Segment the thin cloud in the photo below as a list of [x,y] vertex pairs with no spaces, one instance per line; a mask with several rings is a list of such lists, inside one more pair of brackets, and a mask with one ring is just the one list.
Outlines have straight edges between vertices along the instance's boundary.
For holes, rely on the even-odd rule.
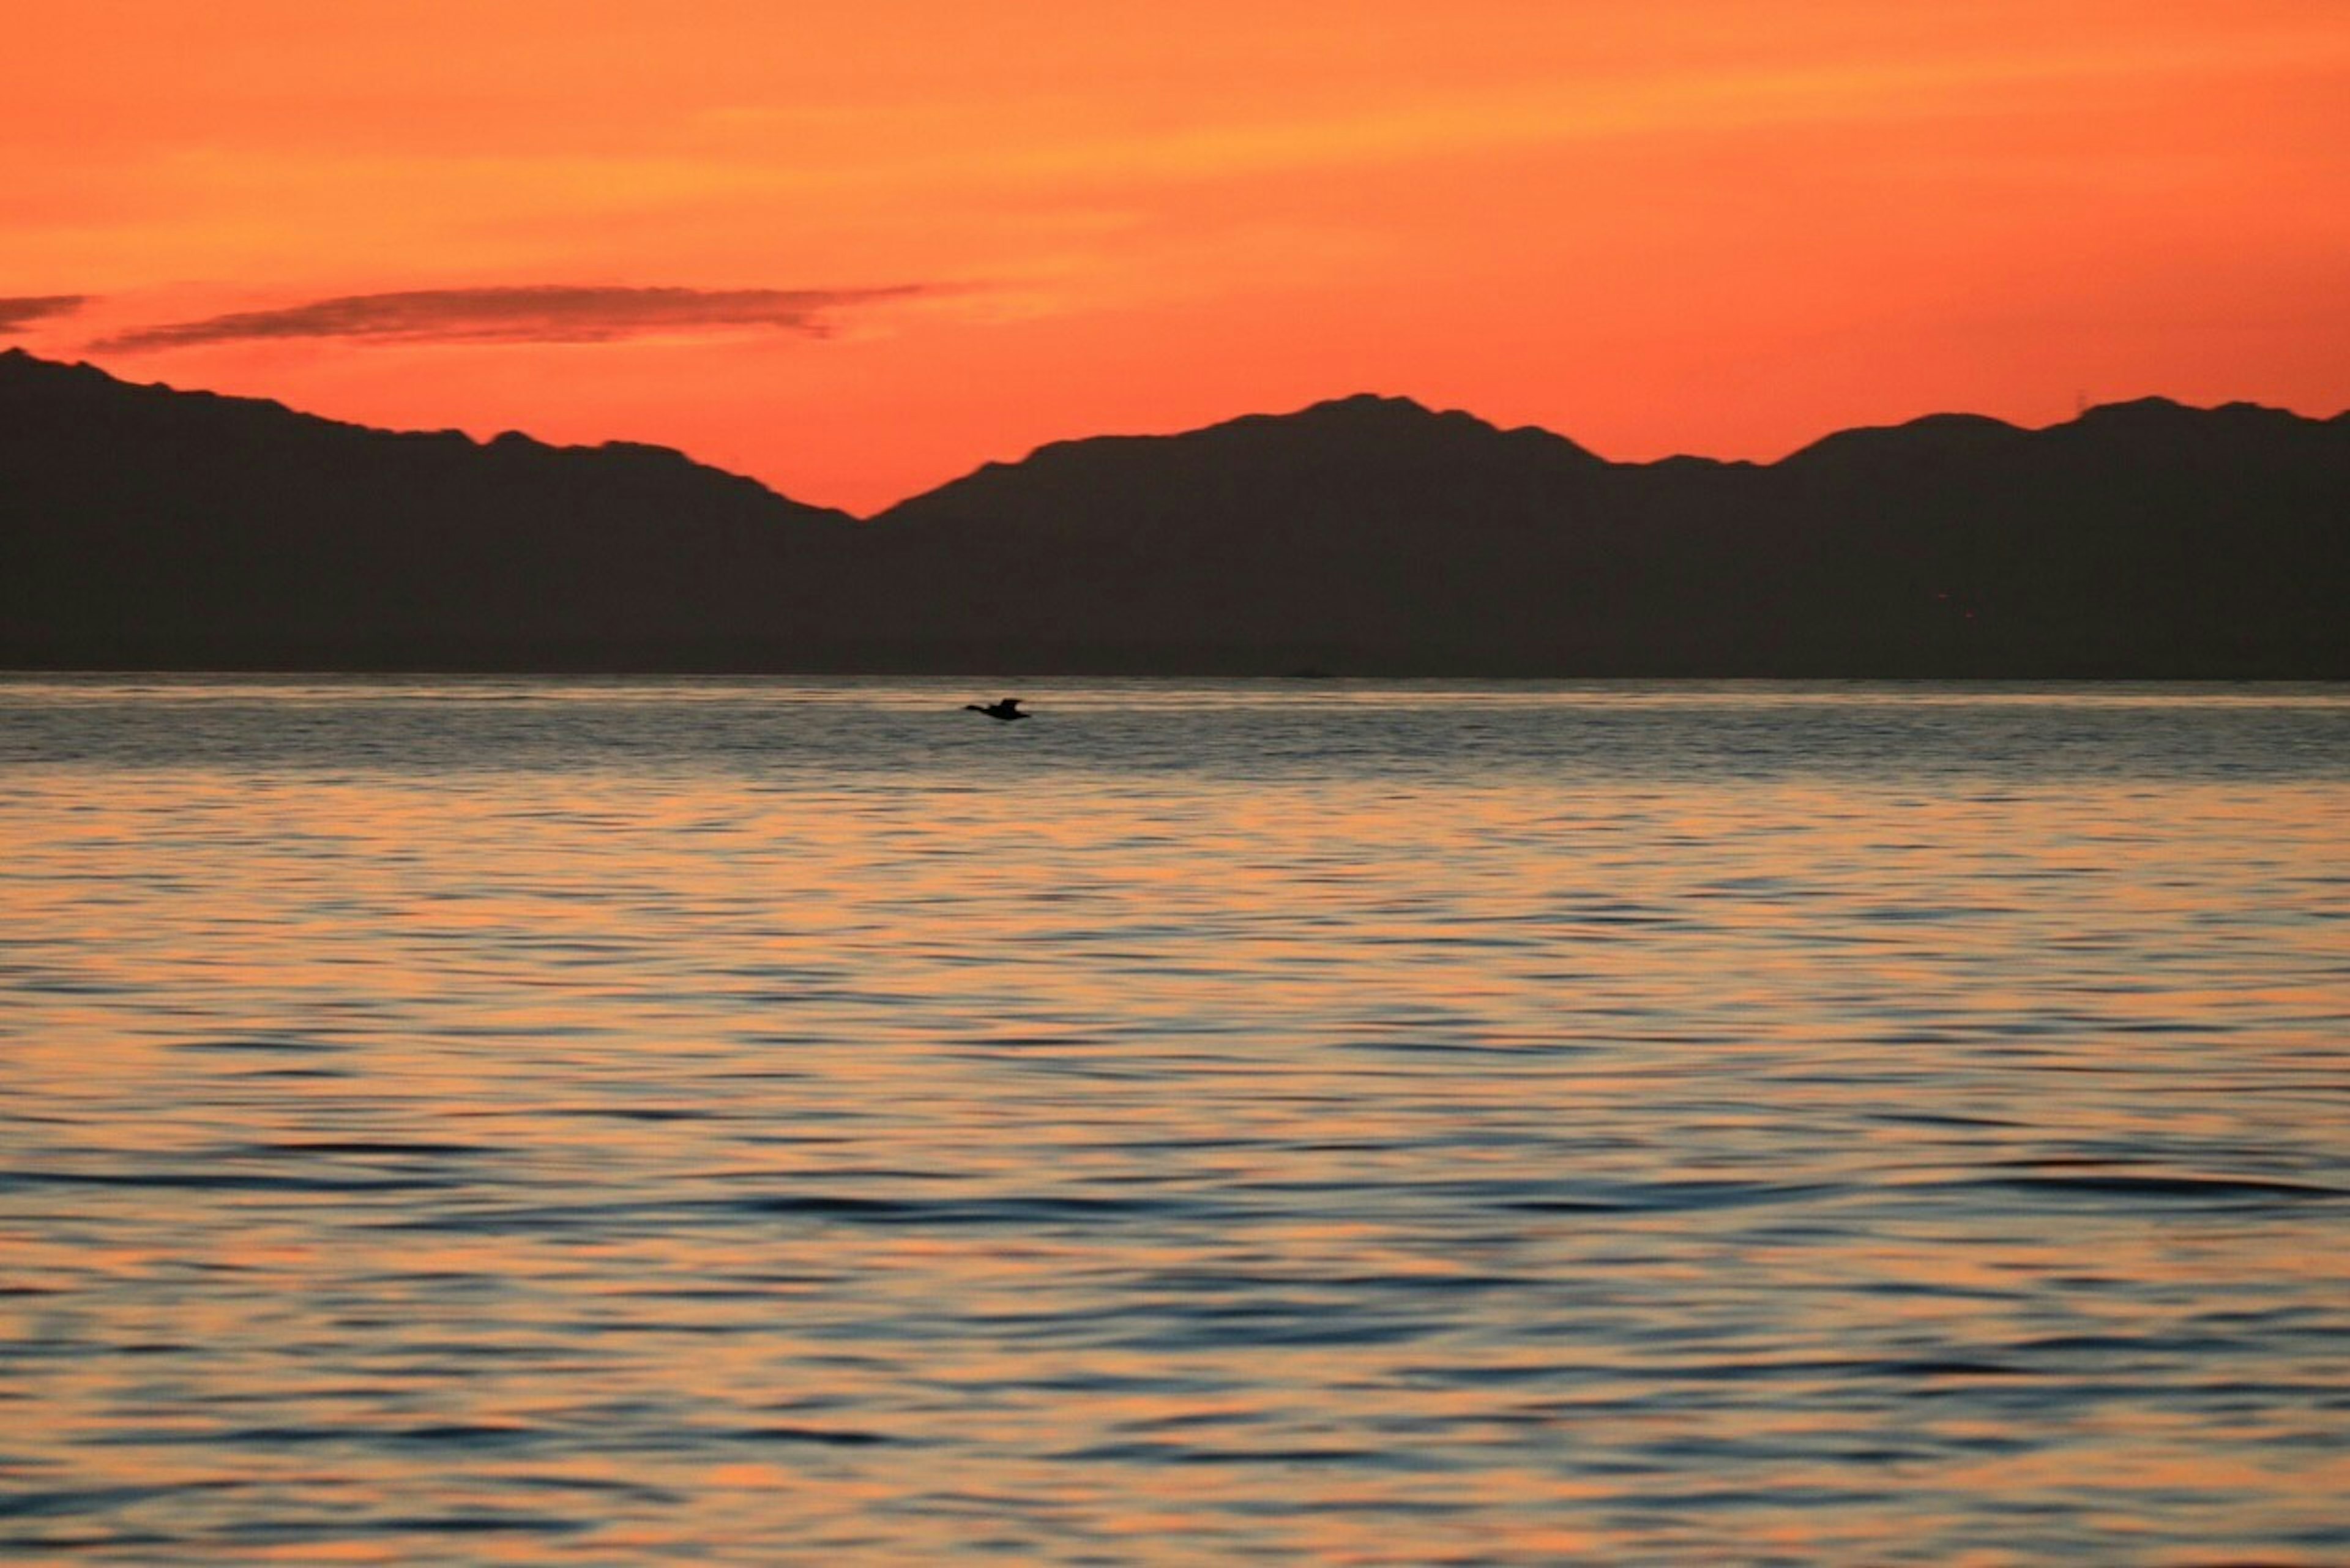
[[0,296],[0,334],[12,334],[21,331],[36,321],[72,314],[88,302],[89,296],[83,295],[58,295],[36,296]]
[[681,287],[533,286],[404,291],[333,297],[276,309],[234,313],[123,331],[90,346],[99,350],[155,350],[250,340],[328,338],[378,344],[600,343],[643,336],[762,327],[821,337],[830,333],[832,314],[842,309],[930,292],[923,285],[868,288],[703,290]]

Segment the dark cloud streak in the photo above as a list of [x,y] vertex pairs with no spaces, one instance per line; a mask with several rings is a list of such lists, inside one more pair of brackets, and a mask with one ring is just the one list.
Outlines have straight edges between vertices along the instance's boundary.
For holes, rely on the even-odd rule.
[[811,337],[827,337],[834,311],[931,291],[920,285],[867,288],[704,290],[682,287],[529,286],[405,291],[332,297],[281,308],[234,313],[123,331],[90,345],[98,350],[158,350],[239,341],[321,338],[384,344],[600,343],[660,333],[765,327]]
[[89,296],[83,295],[58,295],[36,296],[0,296],[0,334],[12,334],[22,330],[36,321],[74,313],[88,301]]

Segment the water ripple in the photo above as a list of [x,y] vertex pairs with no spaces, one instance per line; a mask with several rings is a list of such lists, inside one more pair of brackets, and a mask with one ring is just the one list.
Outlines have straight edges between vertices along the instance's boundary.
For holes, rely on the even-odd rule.
[[975,728],[938,682],[0,679],[0,1556],[88,1562],[1017,1563],[2323,1563],[2348,1557],[2350,1076],[2350,697],[2331,688],[1034,683],[1035,723]]

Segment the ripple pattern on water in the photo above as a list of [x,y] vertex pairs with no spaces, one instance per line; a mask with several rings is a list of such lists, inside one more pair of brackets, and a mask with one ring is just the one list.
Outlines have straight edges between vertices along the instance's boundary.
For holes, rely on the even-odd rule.
[[2350,696],[2325,689],[1028,683],[1031,724],[978,722],[962,688],[928,683],[15,680],[0,702],[0,1556],[28,1562],[1014,1563],[2340,1563],[2350,1545]]

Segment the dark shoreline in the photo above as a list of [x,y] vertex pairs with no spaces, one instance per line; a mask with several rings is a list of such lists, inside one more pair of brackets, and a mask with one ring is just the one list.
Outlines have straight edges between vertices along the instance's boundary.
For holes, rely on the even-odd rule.
[[827,680],[1248,681],[1311,689],[1318,685],[1433,682],[1488,684],[1606,683],[2051,687],[2110,685],[2254,687],[2350,685],[2350,674],[2264,673],[1871,673],[1575,670],[1536,672],[1464,670],[1337,670],[1307,674],[1249,670],[1025,667],[975,664],[958,668],[865,668],[792,666],[446,665],[174,664],[0,664],[0,680],[52,677],[189,679],[456,680]]

